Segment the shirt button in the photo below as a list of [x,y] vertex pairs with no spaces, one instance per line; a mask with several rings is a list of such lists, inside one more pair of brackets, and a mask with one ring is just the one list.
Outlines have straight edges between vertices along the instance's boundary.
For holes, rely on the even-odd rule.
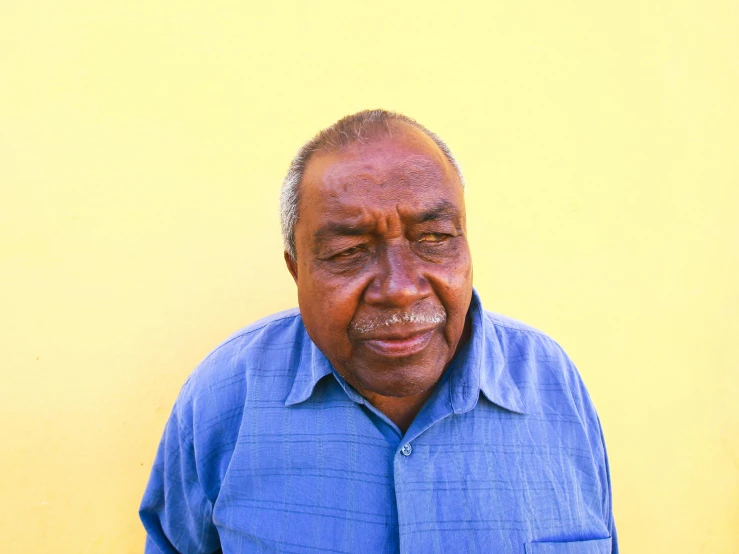
[[410,443],[405,443],[407,444],[403,445],[400,451],[402,455],[407,457],[408,456],[412,453],[412,447]]

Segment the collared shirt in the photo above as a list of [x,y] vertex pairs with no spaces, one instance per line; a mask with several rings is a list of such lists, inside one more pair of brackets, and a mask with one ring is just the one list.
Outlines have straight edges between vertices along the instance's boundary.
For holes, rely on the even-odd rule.
[[405,434],[345,382],[307,335],[298,310],[280,313],[255,323],[232,336],[205,359],[182,388],[164,433],[139,513],[147,532],[146,552],[191,554],[273,552],[451,553],[480,552],[535,554],[603,554],[618,551],[612,512],[609,471],[600,422],[577,370],[558,344],[544,334],[516,321],[484,311],[476,291],[470,307],[471,335]]

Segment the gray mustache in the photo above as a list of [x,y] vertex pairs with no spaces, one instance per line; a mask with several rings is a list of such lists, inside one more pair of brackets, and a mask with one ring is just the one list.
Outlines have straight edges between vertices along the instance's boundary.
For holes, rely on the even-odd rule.
[[366,319],[358,321],[353,321],[349,324],[349,328],[356,333],[361,334],[369,333],[380,328],[399,326],[406,324],[438,324],[443,323],[446,319],[446,314],[444,310],[440,308],[435,308],[431,310],[394,312],[392,315]]

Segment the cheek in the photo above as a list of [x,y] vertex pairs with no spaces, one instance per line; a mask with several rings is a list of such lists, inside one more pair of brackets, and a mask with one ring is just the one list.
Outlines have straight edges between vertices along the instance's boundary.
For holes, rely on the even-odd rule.
[[443,289],[442,295],[446,298],[446,302],[453,304],[460,302],[464,303],[464,299],[471,294],[472,267],[469,255],[465,255],[456,258],[445,265],[437,275],[436,281]]
[[446,331],[447,340],[451,343],[456,343],[464,328],[466,317],[472,294],[472,267],[468,255],[460,259],[458,258],[446,266],[436,279],[439,297],[447,312],[448,320]]
[[461,252],[450,269],[454,277],[455,282],[461,283],[471,281],[472,269],[471,257],[468,246],[465,246],[462,253]]
[[303,273],[304,280],[299,279],[298,288],[298,294],[300,307],[307,330],[316,344],[324,351],[334,356],[345,356],[350,347],[347,335],[347,329],[357,309],[359,299],[361,295],[357,293],[351,282],[312,273],[309,270]]

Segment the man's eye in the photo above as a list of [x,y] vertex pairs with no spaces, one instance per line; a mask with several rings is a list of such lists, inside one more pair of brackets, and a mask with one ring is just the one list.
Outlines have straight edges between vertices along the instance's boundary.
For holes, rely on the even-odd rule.
[[428,243],[426,244],[433,243],[440,243],[446,241],[451,237],[449,235],[440,233],[425,233],[418,238],[419,242]]
[[356,254],[360,251],[362,247],[356,246],[344,250],[334,255],[333,258],[339,259],[343,258],[347,258],[352,256]]

